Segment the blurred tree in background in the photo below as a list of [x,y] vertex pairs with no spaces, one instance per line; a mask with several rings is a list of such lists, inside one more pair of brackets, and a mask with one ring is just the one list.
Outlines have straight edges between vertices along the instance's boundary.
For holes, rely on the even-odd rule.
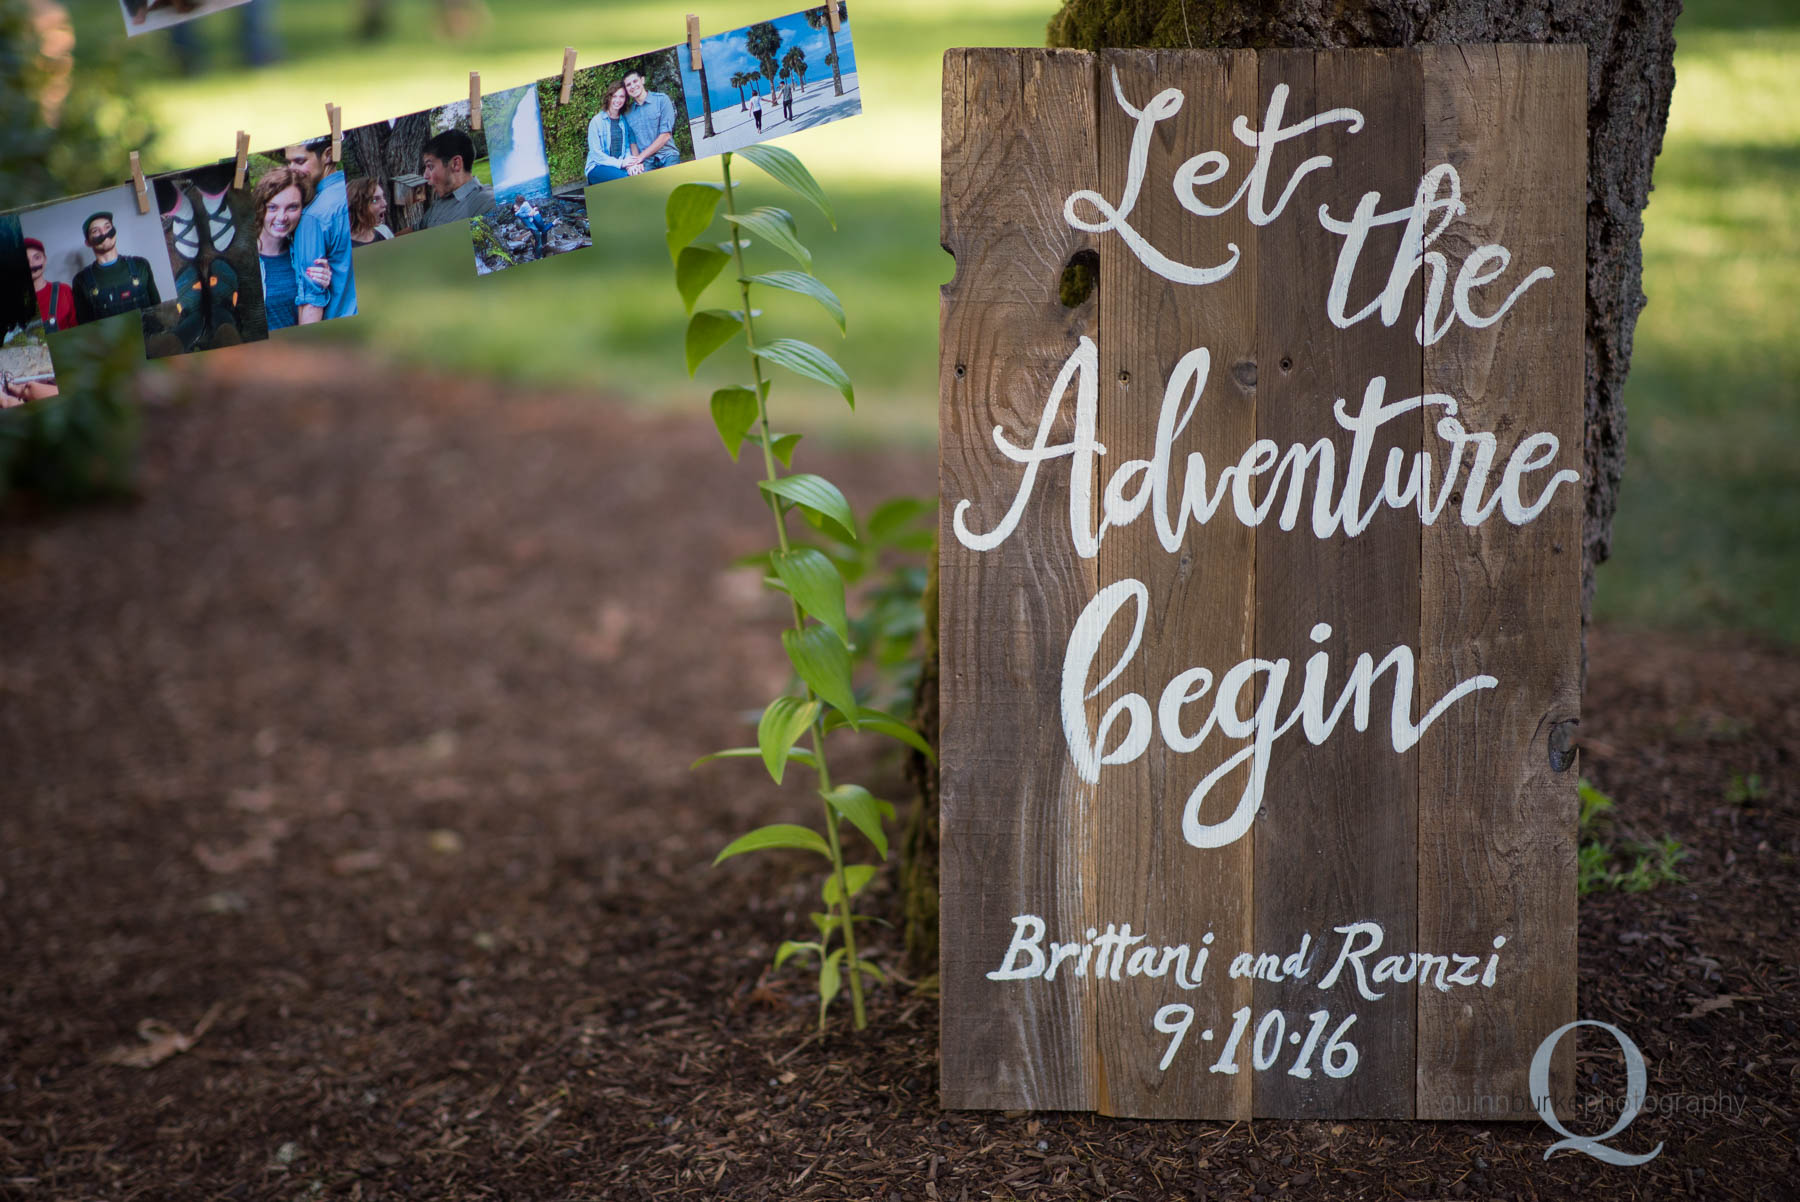
[[[119,184],[127,175],[129,150],[146,148],[154,135],[140,108],[132,104],[119,58],[84,57],[77,66],[74,32],[62,7],[50,0],[0,0],[0,193],[7,208],[26,207]],[[117,319],[56,334],[52,339],[60,396],[0,413],[0,496],[15,488],[66,501],[129,491],[137,439],[136,411],[131,396],[143,360],[141,327],[135,319]]]

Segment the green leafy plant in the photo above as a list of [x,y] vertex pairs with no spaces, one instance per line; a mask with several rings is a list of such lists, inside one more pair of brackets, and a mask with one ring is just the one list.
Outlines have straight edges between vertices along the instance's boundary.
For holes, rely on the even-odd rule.
[[1685,879],[1675,866],[1690,855],[1675,838],[1666,835],[1654,841],[1621,840],[1615,845],[1606,841],[1603,828],[1610,826],[1615,802],[1585,779],[1578,781],[1579,810],[1578,823],[1578,894],[1585,896],[1601,891],[1644,892],[1664,883],[1680,883]]
[[1766,799],[1769,795],[1769,789],[1760,774],[1752,773],[1748,774],[1734,773],[1729,780],[1725,794],[1725,801],[1729,804],[1741,806],[1755,803]]
[[[813,299],[843,330],[845,313],[835,293],[812,274],[812,257],[790,212],[769,205],[741,211],[732,175],[733,154],[721,155],[724,183],[686,183],[672,190],[666,208],[666,235],[677,287],[687,311],[686,358],[690,376],[710,356],[741,337],[749,380],[713,392],[710,412],[726,451],[735,461],[746,446],[756,446],[764,468],[758,491],[773,520],[777,546],[754,558],[768,586],[788,597],[792,623],[780,633],[795,683],[764,707],[754,747],[728,748],[700,760],[758,758],[778,785],[794,765],[812,774],[823,817],[823,833],[794,823],[765,826],[732,841],[713,863],[751,851],[792,848],[819,855],[830,864],[820,892],[823,909],[811,915],[817,938],[783,942],[774,959],[778,968],[795,955],[808,954],[817,962],[821,1028],[832,1002],[848,984],[855,1028],[867,1026],[863,980],[885,981],[882,970],[858,953],[858,926],[871,919],[855,911],[854,899],[875,876],[880,865],[847,863],[842,826],[848,822],[885,862],[894,807],[862,786],[833,779],[827,737],[845,728],[882,734],[931,755],[928,746],[897,714],[869,705],[853,684],[857,659],[878,663],[904,637],[909,619],[877,589],[870,612],[851,618],[847,586],[879,565],[883,549],[915,544],[922,502],[893,502],[872,514],[865,530],[839,487],[820,475],[792,470],[798,434],[778,432],[771,423],[768,403],[775,369],[833,388],[854,408],[853,382],[833,358],[808,342],[759,334],[752,290],[776,289]],[[756,145],[737,152],[836,225],[828,198],[797,157],[780,147]],[[734,266],[741,309],[695,309],[701,295],[728,266]],[[745,259],[752,240],[796,265],[752,274]],[[708,244],[702,236],[721,217],[729,232],[728,241]],[[802,530],[789,530],[796,514]]]

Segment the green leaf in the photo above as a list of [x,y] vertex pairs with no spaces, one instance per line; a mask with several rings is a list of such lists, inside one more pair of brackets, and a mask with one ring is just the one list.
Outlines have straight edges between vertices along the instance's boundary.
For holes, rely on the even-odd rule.
[[731,311],[713,309],[700,311],[692,315],[687,329],[685,343],[687,367],[691,378],[703,361],[743,330],[742,319]]
[[[803,436],[796,433],[774,435],[769,445],[774,457],[786,467],[791,468],[794,450]],[[764,440],[760,432],[753,431],[746,436],[746,440],[761,446]]]
[[789,593],[806,613],[824,623],[847,645],[849,641],[844,582],[834,565],[824,554],[812,548],[800,547],[786,553],[776,552],[771,557],[774,569]]
[[717,207],[723,196],[723,187],[717,183],[683,183],[671,191],[666,206],[666,241],[672,262],[678,264],[680,251],[711,224]]
[[794,449],[801,440],[802,435],[796,433],[777,436],[770,445],[772,453],[785,467],[791,468]]
[[834,810],[850,822],[869,839],[883,860],[888,856],[888,844],[883,822],[884,811],[891,814],[892,806],[875,798],[863,787],[856,785],[841,785],[820,794]]
[[[860,730],[869,730],[895,739],[919,751],[936,763],[936,756],[926,740],[916,730],[903,720],[879,710],[864,707],[858,710],[855,726]],[[836,712],[825,717],[824,728],[827,733],[841,726],[850,724],[846,717]]]
[[822,939],[829,939],[830,934],[841,922],[841,915],[813,912],[808,916],[820,933]]
[[815,474],[799,473],[771,481],[764,480],[758,483],[762,489],[814,512],[834,523],[853,541],[857,538],[855,519],[848,503],[839,489],[829,481]]
[[757,144],[742,148],[738,152],[776,180],[816,207],[835,229],[835,218],[825,193],[796,155],[784,148],[770,144]]
[[923,736],[909,724],[876,711],[865,710],[858,718],[862,727],[891,737],[922,753],[933,762],[937,763],[937,755]]
[[810,344],[795,339],[776,339],[754,347],[752,353],[758,357],[835,388],[853,409],[855,403],[853,385],[845,370],[825,353]]
[[836,632],[823,625],[811,625],[802,630],[786,629],[780,634],[784,647],[797,673],[818,696],[841,711],[852,714],[856,712],[856,704],[851,684],[851,660],[848,648]]
[[[878,867],[871,865],[851,865],[844,868],[844,876],[852,898],[871,881],[878,871]],[[822,890],[823,902],[830,907],[837,907],[843,900],[837,874],[832,872],[826,877]]]
[[858,960],[856,964],[857,969],[866,976],[870,976],[883,984],[887,984],[887,977],[878,967],[868,961]]
[[687,311],[691,313],[699,296],[730,260],[729,256],[717,250],[698,246],[685,246],[680,249],[676,265],[676,285]]
[[818,713],[818,703],[783,695],[770,702],[760,719],[758,729],[758,745],[767,768],[777,785],[782,782],[786,761],[793,756],[793,745],[811,725]]
[[714,865],[734,856],[753,851],[771,849],[794,849],[812,851],[830,859],[829,847],[820,835],[808,828],[790,824],[773,824],[751,832],[732,842],[715,857]]
[[846,332],[846,318],[842,303],[829,287],[808,273],[790,270],[783,270],[750,277],[748,283],[765,285],[807,296],[817,301],[832,317],[842,332]]
[[819,975],[820,1013],[820,1027],[824,1027],[827,1009],[841,988],[841,974],[839,963],[844,956],[844,949],[840,948],[835,950],[822,959]]
[[918,497],[903,497],[893,498],[880,504],[870,513],[867,524],[871,541],[883,543],[903,532],[921,517],[935,509],[935,503]]
[[[759,747],[738,747],[721,750],[701,757],[690,765],[690,770],[712,761],[737,758],[762,758],[763,752]],[[817,769],[816,758],[810,750],[794,747],[789,750],[786,757],[790,762],[798,762],[810,768]]]
[[715,426],[730,456],[735,461],[745,437],[758,420],[758,407],[756,394],[752,389],[735,386],[719,389],[712,394],[710,405]]
[[725,214],[725,219],[736,226],[740,232],[749,233],[796,260],[802,267],[811,270],[811,253],[798,239],[795,233],[791,216],[783,210],[765,206],[740,214]]
[[801,951],[812,951],[819,954],[823,954],[823,946],[816,942],[803,942],[790,940],[782,943],[778,949],[773,964],[774,969],[779,970],[788,958]]

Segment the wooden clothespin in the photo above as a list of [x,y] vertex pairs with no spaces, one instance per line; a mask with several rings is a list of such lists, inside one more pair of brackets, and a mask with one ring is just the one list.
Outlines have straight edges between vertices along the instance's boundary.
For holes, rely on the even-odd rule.
[[699,20],[696,14],[686,14],[687,42],[690,53],[690,68],[696,71],[700,70],[702,65],[702,55],[700,43],[700,35]]
[[826,8],[827,18],[831,31],[836,32],[841,29],[838,0],[827,0]]
[[342,159],[342,113],[341,106],[328,102],[326,106],[332,141],[331,155],[333,165],[341,165]]
[[480,131],[482,127],[481,102],[481,89],[479,72],[471,71],[470,76],[470,88],[469,92],[470,106],[470,127],[472,131]]
[[129,155],[130,167],[139,211],[142,216],[151,212],[147,183],[141,165],[140,153],[134,149]]
[[247,160],[249,151],[250,137],[247,131],[239,130],[237,133],[235,165],[233,180],[233,189],[240,190],[246,186],[247,170]]
[[562,82],[558,105],[567,105],[571,102],[573,81],[577,58],[577,53],[574,47],[566,47],[564,52],[562,72]]

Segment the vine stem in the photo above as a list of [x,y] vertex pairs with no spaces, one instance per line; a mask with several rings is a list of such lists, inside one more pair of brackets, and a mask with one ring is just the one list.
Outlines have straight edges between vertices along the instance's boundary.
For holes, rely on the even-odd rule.
[[[852,904],[836,815],[829,802],[822,800],[827,838],[833,872],[838,882],[841,929],[851,993],[854,1029],[866,1029],[867,1021],[855,937]],[[728,222],[742,305],[742,322],[752,367],[766,481],[773,484],[779,478],[774,457],[761,359],[754,353],[757,346],[748,275],[743,258],[743,244],[737,223]],[[826,753],[823,720],[815,720],[810,731],[822,796],[832,789]],[[779,551],[785,556],[790,549],[780,498],[770,491],[766,496],[777,531]],[[731,153],[722,154],[726,214],[736,216],[734,189],[731,177]],[[806,620],[797,600],[789,596],[794,629],[803,631]],[[817,700],[809,685],[805,694],[809,700]]]

